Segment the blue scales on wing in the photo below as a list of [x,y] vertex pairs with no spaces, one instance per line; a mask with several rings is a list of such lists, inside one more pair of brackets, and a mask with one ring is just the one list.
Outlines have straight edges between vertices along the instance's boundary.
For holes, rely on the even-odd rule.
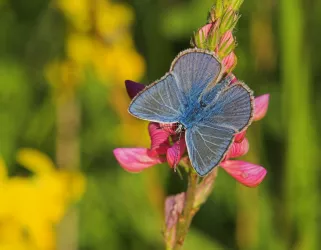
[[173,62],[169,72],[160,80],[146,88],[134,98],[129,108],[129,112],[133,115],[141,119],[163,123],[174,123],[179,122],[185,127],[186,131],[185,136],[188,152],[193,166],[199,175],[203,176],[207,174],[222,161],[232,143],[235,133],[239,132],[249,125],[253,112],[253,100],[252,93],[245,84],[241,83],[230,85],[231,79],[227,77],[219,80],[222,69],[221,63],[216,58],[213,53],[198,49],[190,49],[180,53]]
[[195,49],[192,49],[181,52],[173,62],[171,66],[171,71],[179,83],[179,87],[189,103],[197,100],[206,87],[216,82],[221,72],[222,68],[221,64],[215,57],[212,53],[207,52],[203,50]]
[[[245,84],[237,83],[227,87],[215,95],[216,97],[204,110],[204,115],[202,120],[201,120],[190,129],[186,131],[186,141],[189,155],[194,168],[199,175],[203,176],[207,174],[223,160],[227,152],[233,141],[234,134],[243,130],[251,121],[253,113],[253,99],[252,94]],[[217,84],[224,84],[223,81]],[[215,91],[214,87],[211,91]]]
[[178,87],[176,80],[172,74],[168,74],[157,82],[148,87],[135,98],[133,100],[129,108],[129,112],[133,115],[141,119],[157,122],[166,123],[173,123],[178,121],[181,115],[183,106],[183,97]]
[[187,106],[198,99],[202,91],[211,83],[216,81],[221,71],[221,65],[212,53],[197,49],[190,49],[180,53],[174,60],[170,69],[170,72],[158,81],[152,84],[136,96],[130,105],[129,110],[130,113],[138,118],[150,121],[165,123],[173,123],[178,122],[185,115]]

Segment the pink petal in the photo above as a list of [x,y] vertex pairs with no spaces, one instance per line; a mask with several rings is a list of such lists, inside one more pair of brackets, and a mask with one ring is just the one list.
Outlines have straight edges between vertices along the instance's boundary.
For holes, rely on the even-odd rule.
[[233,43],[234,39],[233,35],[231,31],[228,31],[224,33],[220,40],[220,42],[219,46],[221,46],[225,44],[226,43],[230,44]]
[[244,131],[235,135],[234,143],[235,142],[239,142],[239,143],[243,141],[246,135],[246,130],[244,130]]
[[130,80],[126,80],[125,83],[126,89],[128,94],[131,99],[132,99],[147,86],[143,85],[145,84],[138,83]]
[[204,43],[208,38],[211,35],[217,34],[219,31],[219,22],[214,22],[207,24],[199,29],[198,32],[198,34],[200,41],[201,44],[205,44]]
[[181,136],[181,139],[173,144],[167,151],[167,160],[170,166],[172,167],[176,166],[179,162],[182,156],[185,152],[186,148],[185,137],[183,133]]
[[246,138],[240,142],[234,142],[229,150],[228,154],[226,159],[233,158],[242,157],[240,156],[246,155],[249,149],[249,143],[247,139]]
[[225,55],[228,53],[228,49],[231,51],[229,48],[233,45],[235,44],[233,35],[231,31],[226,31],[222,37],[221,36],[220,42],[217,48],[220,53],[224,53],[222,54]]
[[168,132],[160,127],[160,124],[158,123],[150,122],[148,128],[151,140],[151,148],[149,152],[148,153],[149,155],[154,157],[161,154],[166,154],[167,151],[170,146],[169,141],[169,132]]
[[176,135],[177,124],[160,123],[159,125],[160,127],[171,135]]
[[212,23],[208,24],[207,24],[199,29],[199,33],[201,38],[203,34],[205,36],[205,39],[208,35],[211,29],[214,24]]
[[236,65],[237,63],[237,58],[234,52],[231,52],[230,54],[225,57],[222,61],[222,63],[224,66],[225,71],[228,72],[232,71]]
[[254,121],[257,121],[263,118],[266,114],[268,109],[269,99],[270,94],[265,94],[255,98],[254,103]]
[[242,161],[238,161],[228,160],[227,161],[223,161],[220,165],[225,171],[238,181],[244,185],[250,187],[255,187],[259,185],[261,183],[265,176],[267,172],[267,170],[261,166]]
[[164,158],[158,157],[152,157],[148,155],[148,149],[144,148],[118,148],[113,151],[113,152],[117,160],[121,166],[122,167],[126,170],[130,172],[139,172],[154,165],[165,162],[166,160],[164,156]]
[[230,75],[229,73],[227,77],[231,78],[230,79],[230,84],[234,84],[234,83],[238,82],[238,80],[235,76],[234,74],[230,73]]

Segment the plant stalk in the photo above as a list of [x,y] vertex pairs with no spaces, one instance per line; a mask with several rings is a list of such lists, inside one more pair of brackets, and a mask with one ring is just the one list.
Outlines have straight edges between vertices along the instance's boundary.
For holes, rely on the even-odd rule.
[[199,177],[198,176],[195,172],[191,171],[189,172],[188,187],[186,193],[185,205],[184,206],[183,212],[179,218],[178,224],[177,227],[176,239],[175,244],[173,248],[174,250],[178,250],[182,247],[190,226],[193,217],[198,209],[194,210],[194,202],[196,194],[198,181]]

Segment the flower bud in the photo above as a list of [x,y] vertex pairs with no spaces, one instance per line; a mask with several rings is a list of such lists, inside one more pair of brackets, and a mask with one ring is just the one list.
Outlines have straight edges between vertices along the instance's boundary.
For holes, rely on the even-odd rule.
[[216,22],[212,24],[211,29],[209,31],[207,39],[207,49],[211,51],[215,51],[216,50],[219,39],[220,39],[219,32],[220,21],[218,19]]
[[240,9],[240,7],[242,4],[244,0],[230,0],[230,7],[234,10],[236,11]]
[[235,67],[237,63],[237,58],[234,52],[232,52],[222,60],[222,64],[224,65],[224,68],[227,73],[232,72]]
[[222,18],[222,19],[220,27],[220,33],[223,34],[226,32],[230,30],[233,30],[237,22],[240,17],[233,9],[229,8],[230,9],[227,9]]
[[223,58],[230,54],[235,48],[236,46],[233,35],[231,31],[228,31],[221,37],[220,42],[218,46],[219,56],[221,58]]
[[215,18],[216,19],[221,18],[223,14],[224,8],[224,1],[222,0],[217,0],[216,4],[212,9],[213,14],[214,12]]
[[206,49],[206,41],[209,33],[213,24],[211,23],[200,28],[196,34],[194,36],[192,43],[192,45],[197,47],[200,48]]

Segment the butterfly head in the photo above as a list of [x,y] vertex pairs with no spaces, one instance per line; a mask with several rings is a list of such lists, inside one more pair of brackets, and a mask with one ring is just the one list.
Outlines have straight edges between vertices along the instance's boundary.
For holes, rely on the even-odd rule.
[[175,131],[176,134],[180,134],[185,131],[185,128],[183,124],[180,123],[179,122]]

